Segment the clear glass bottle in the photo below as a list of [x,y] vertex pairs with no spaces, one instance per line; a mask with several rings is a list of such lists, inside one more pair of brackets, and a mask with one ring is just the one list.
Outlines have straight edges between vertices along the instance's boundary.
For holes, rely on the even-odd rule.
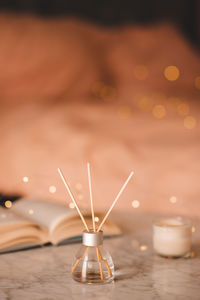
[[77,281],[83,283],[90,283],[88,284],[96,283],[98,284],[111,282],[114,278],[114,266],[113,261],[110,255],[103,247],[103,231],[95,232],[91,230],[88,232],[83,230],[82,244],[80,248],[76,254],[75,257],[72,268],[72,278]]

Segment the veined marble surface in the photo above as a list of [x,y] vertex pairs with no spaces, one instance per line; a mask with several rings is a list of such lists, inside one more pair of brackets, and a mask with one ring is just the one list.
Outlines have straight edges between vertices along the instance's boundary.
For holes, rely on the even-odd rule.
[[105,247],[111,252],[115,265],[115,280],[113,283],[104,285],[87,285],[78,283],[72,280],[70,272],[71,270],[71,263],[73,255],[80,245],[80,244],[67,245],[58,247],[47,247],[12,253],[4,254],[0,256],[0,300],[7,300],[29,300],[72,299],[76,300],[87,299],[104,300],[111,299],[116,300],[149,299],[200,299],[200,224],[197,220],[195,223],[196,230],[193,236],[193,253],[191,258],[168,259],[157,256],[153,251],[152,246],[152,232],[151,228],[152,216],[131,214],[127,214],[123,213],[120,218],[116,217],[122,225],[127,234],[121,237],[104,240]]

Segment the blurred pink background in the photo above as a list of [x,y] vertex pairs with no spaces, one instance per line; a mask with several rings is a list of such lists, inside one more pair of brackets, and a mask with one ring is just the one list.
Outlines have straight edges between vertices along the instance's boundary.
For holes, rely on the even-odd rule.
[[1,136],[0,157],[0,190],[4,193],[15,193],[70,203],[58,174],[57,166],[63,170],[81,206],[85,207],[89,206],[86,161],[91,163],[95,208],[103,210],[109,207],[131,170],[135,172],[134,177],[117,204],[116,209],[170,213],[190,215],[200,215],[200,188],[199,184],[200,164],[199,158],[200,148],[200,59],[198,51],[174,25],[165,22],[149,25],[129,25],[107,28],[74,18],[45,18],[27,15],[18,15],[1,13],[0,18],[0,35],[1,39],[0,54],[1,71],[0,76],[0,117],[1,121],[0,132]]

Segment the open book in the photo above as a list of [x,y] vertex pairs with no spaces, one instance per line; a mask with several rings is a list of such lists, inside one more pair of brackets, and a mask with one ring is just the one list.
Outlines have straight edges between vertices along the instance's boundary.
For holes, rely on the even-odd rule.
[[[55,245],[65,242],[69,242],[77,239],[81,237],[81,233],[85,229],[79,216],[76,209],[71,209],[64,205],[42,200],[38,200],[26,198],[22,198],[14,203],[10,209],[2,208],[0,206],[0,252],[4,252],[31,247],[48,243]],[[117,235],[121,233],[120,229],[108,220],[103,227],[104,235]],[[91,214],[83,213],[89,228],[92,228]],[[98,214],[95,216],[99,218],[97,225],[100,223],[104,215]]]

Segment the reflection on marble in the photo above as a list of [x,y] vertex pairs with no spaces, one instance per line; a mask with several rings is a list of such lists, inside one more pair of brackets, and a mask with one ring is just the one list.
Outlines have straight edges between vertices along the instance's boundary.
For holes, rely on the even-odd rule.
[[193,258],[166,259],[155,255],[152,249],[151,232],[151,226],[152,216],[134,216],[130,214],[122,216],[118,221],[124,224],[124,229],[128,232],[133,232],[121,237],[105,240],[105,247],[111,252],[115,265],[115,281],[110,284],[96,286],[77,283],[71,279],[70,273],[72,256],[79,246],[79,244],[68,245],[57,247],[48,247],[6,254],[0,256],[0,299],[5,300],[9,299],[20,300],[26,299],[31,300],[42,299],[40,300],[63,299],[82,300],[89,299],[101,300],[142,299],[200,299],[200,237],[199,233],[200,227],[200,222],[195,223],[196,230],[193,235],[194,241],[194,250],[195,254]]
[[76,282],[71,279],[71,286],[70,284],[72,299],[75,300],[84,300],[93,299],[97,300],[108,299],[108,300],[113,299],[113,294],[115,286],[115,283],[113,282],[109,284],[101,285],[91,285],[81,284]]

